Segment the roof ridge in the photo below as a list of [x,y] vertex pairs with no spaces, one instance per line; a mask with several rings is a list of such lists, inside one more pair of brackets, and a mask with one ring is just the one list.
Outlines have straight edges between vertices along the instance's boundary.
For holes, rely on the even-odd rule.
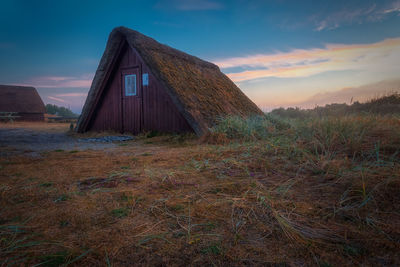
[[137,31],[127,28],[123,26],[115,27],[109,36],[119,33],[123,35],[127,41],[129,43],[135,48],[139,50],[139,51],[143,49],[156,51],[173,56],[185,61],[194,63],[203,67],[207,67],[213,69],[219,70],[219,68],[216,64],[203,60],[198,57],[194,56],[182,51],[161,43],[152,38],[145,35]]

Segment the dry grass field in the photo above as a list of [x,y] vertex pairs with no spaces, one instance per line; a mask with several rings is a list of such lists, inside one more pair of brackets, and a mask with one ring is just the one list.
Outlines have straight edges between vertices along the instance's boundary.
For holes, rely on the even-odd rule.
[[[112,150],[57,150],[40,152],[40,157],[28,157],[22,153],[0,157],[0,266],[126,266],[131,265],[154,266],[203,266],[207,265],[220,266],[395,266],[400,264],[400,133],[400,120],[393,116],[357,116],[289,121],[267,117],[244,121],[237,118],[224,119],[209,135],[199,140],[195,138],[169,135],[150,137],[142,136],[136,140],[120,143]],[[43,130],[68,130],[68,125],[48,124]]]
[[37,122],[20,122],[16,121],[18,122],[6,122],[8,123],[1,122],[0,125],[0,129],[10,129],[8,128],[17,129],[26,129],[38,131],[53,132],[66,132],[69,128],[70,124],[68,123],[57,123]]

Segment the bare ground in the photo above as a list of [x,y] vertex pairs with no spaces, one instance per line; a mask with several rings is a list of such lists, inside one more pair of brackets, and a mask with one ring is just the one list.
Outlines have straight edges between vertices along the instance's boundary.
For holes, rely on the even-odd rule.
[[20,123],[4,123],[0,124],[0,147],[1,149],[0,156],[4,156],[22,154],[35,157],[40,156],[40,152],[53,151],[59,151],[63,150],[68,151],[75,151],[94,150],[111,151],[117,147],[119,143],[90,142],[86,141],[89,136],[81,135],[77,135],[69,131],[70,124],[66,123]]

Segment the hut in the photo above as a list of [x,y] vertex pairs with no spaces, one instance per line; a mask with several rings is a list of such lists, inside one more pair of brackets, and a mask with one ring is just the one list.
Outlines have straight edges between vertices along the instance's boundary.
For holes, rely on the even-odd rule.
[[0,85],[0,116],[3,120],[7,120],[11,119],[21,121],[44,121],[45,106],[36,89],[32,87],[18,86],[4,85]]
[[111,32],[105,50],[98,67],[77,125],[77,132],[112,130],[122,132],[138,133],[144,131],[173,132],[194,132],[200,136],[207,132],[209,128],[213,126],[218,117],[229,115],[248,116],[254,114],[262,114],[262,112],[230,79],[219,70],[218,66],[158,42],[136,31],[123,27],[118,27]]

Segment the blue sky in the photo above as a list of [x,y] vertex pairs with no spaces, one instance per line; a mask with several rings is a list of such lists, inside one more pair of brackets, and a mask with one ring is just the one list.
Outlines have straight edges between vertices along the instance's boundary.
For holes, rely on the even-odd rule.
[[[36,86],[44,102],[70,107],[78,113],[81,109],[98,63],[104,50],[108,35],[114,27],[122,25],[139,31],[163,43],[217,64],[247,95],[261,107],[268,109],[280,106],[306,106],[329,103],[331,98],[337,101],[349,101],[338,97],[345,91],[346,98],[354,90],[354,97],[360,99],[391,90],[399,90],[400,56],[400,0],[362,1],[321,0],[317,1],[288,1],[282,0],[260,1],[175,0],[145,1],[41,1],[1,0],[0,5],[0,84],[23,84]],[[376,90],[359,90],[370,84],[376,84]]]

